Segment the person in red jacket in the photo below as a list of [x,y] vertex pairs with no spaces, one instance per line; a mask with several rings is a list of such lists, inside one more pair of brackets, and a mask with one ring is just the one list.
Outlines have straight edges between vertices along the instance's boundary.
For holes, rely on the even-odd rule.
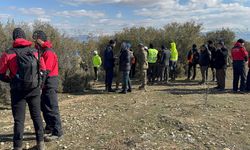
[[248,53],[245,47],[244,46],[245,41],[243,39],[239,39],[235,44],[231,51],[231,55],[233,62],[233,92],[238,92],[238,85],[239,79],[241,80],[240,85],[240,91],[242,94],[245,90],[246,86],[246,69],[245,65],[248,60]]
[[[10,84],[11,102],[12,112],[14,120],[14,131],[13,144],[14,150],[22,150],[22,145],[24,128],[25,114],[26,103],[28,103],[29,108],[31,117],[34,125],[36,137],[37,145],[37,149],[41,150],[45,150],[44,140],[44,136],[42,120],[40,113],[41,112],[40,105],[40,92],[39,77],[40,71],[37,69],[39,65],[41,71],[45,71],[45,67],[42,57],[40,60],[40,64],[37,60],[39,57],[36,49],[31,48],[32,42],[25,39],[25,35],[24,31],[20,28],[15,28],[13,32],[13,46],[9,49],[2,53],[0,60],[0,81],[6,82]],[[20,54],[22,54],[23,58],[29,58],[31,59],[26,63],[33,62],[33,66],[26,65],[27,69],[19,63],[23,63],[20,58],[22,58]],[[34,80],[26,80],[26,77],[34,77]],[[24,74],[28,72],[26,71],[31,71],[29,74]],[[30,70],[37,70],[33,72]],[[30,83],[32,84],[25,84]]]
[[46,67],[46,78],[43,89],[42,88],[41,103],[41,107],[43,114],[44,119],[46,124],[45,129],[45,133],[49,136],[45,136],[45,141],[50,141],[59,139],[63,134],[62,129],[60,115],[59,110],[57,93],[58,85],[58,58],[55,52],[53,51],[51,42],[47,40],[47,36],[46,35],[43,31],[39,30],[38,30],[33,33],[33,40],[34,38],[36,44],[35,47],[39,50],[40,50],[42,55],[41,56],[44,60]]

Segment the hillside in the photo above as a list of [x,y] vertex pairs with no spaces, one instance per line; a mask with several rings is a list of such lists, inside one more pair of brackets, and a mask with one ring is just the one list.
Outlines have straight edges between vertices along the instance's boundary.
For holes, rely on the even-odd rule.
[[[228,148],[232,150],[245,150],[250,149],[250,109],[249,94],[234,94],[230,92],[231,82],[230,74],[227,79],[227,85],[228,91],[224,93],[217,92],[212,89],[214,82],[207,85],[198,85],[198,81],[190,82],[181,79],[168,85],[156,85],[148,87],[148,92],[137,91],[138,85],[134,85],[134,91],[126,95],[122,95],[117,93],[106,93],[101,90],[105,88],[100,83],[94,86],[94,90],[76,94],[60,94],[60,107],[64,131],[65,134],[62,140],[53,143],[46,143],[49,150],[59,150],[63,149],[76,150],[96,150],[100,149],[115,150],[144,150],[148,149],[161,150],[192,150],[221,149]],[[11,110],[5,106],[0,106],[0,133],[1,149],[10,149],[12,136],[12,122]],[[31,149],[34,144],[34,136],[31,121],[27,111],[26,117],[24,147]]]

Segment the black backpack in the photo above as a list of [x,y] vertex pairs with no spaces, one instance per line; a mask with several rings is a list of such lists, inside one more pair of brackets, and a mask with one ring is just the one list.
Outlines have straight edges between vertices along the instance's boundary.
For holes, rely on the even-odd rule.
[[15,52],[17,61],[18,69],[16,75],[15,80],[17,83],[15,84],[19,84],[18,87],[23,89],[24,90],[30,90],[36,88],[40,86],[40,64],[39,59],[40,61],[40,56],[38,52],[38,59],[33,53],[38,51],[29,47],[25,47],[27,48],[14,48],[13,51]]

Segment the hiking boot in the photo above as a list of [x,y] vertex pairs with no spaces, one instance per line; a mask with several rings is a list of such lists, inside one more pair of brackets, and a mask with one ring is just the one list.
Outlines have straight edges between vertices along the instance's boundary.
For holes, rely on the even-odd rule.
[[123,90],[120,92],[118,93],[120,94],[127,94],[127,91]]
[[108,92],[114,92],[116,91],[112,89],[108,89]]
[[61,136],[53,135],[49,135],[51,136],[44,137],[44,141],[47,142],[55,141],[61,139],[62,138],[62,134]]
[[14,150],[23,150],[22,147],[14,147]]
[[37,150],[45,150],[45,145],[44,141],[38,141],[37,144]]
[[132,89],[128,89],[127,92],[132,92]]

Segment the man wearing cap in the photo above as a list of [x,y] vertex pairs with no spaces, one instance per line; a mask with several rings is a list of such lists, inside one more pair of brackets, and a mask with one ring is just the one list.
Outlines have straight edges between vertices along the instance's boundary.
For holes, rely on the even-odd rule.
[[[35,49],[31,48],[32,42],[27,40],[24,31],[20,28],[16,28],[13,32],[13,43],[12,48],[3,52],[0,61],[0,81],[6,82],[10,84],[11,103],[12,113],[14,121],[14,127],[13,144],[14,150],[22,150],[24,127],[26,104],[28,104],[35,131],[36,138],[37,144],[37,150],[45,150],[44,140],[44,136],[42,120],[40,113],[41,112],[40,101],[41,103],[40,97],[39,72],[38,70],[35,71],[37,75],[37,82],[33,81],[31,82],[37,84],[28,88],[27,88],[29,84],[24,83],[29,83],[23,80],[23,71],[20,67],[20,63],[23,62],[21,58],[22,55],[25,54],[26,58],[30,58],[31,53],[38,59],[39,57],[37,52]],[[40,64],[39,68],[45,72],[45,67],[42,57],[39,62],[35,63],[36,70],[39,64]],[[29,70],[33,70],[32,66],[26,66]],[[22,65],[23,69],[25,69]]]
[[215,55],[214,66],[216,70],[217,87],[214,87],[220,91],[224,91],[225,89],[225,83],[226,73],[227,63],[228,53],[228,49],[225,47],[224,42],[220,41],[217,45],[217,49]]
[[[248,53],[245,47],[244,46],[245,41],[243,39],[239,39],[235,44],[231,51],[231,55],[233,62],[233,92],[238,92],[238,87],[239,89],[242,94],[245,90],[246,86],[246,67],[245,65],[248,60]],[[238,86],[238,83],[240,79],[240,89]]]
[[147,78],[148,60],[147,62],[148,55],[148,51],[147,53],[148,48],[146,47],[141,43],[137,46],[139,47],[138,56],[138,62],[140,77],[140,83],[141,81],[139,88],[139,90],[144,90],[144,91],[146,90]]
[[41,107],[43,114],[44,119],[46,124],[45,129],[45,133],[49,136],[45,136],[45,141],[47,142],[61,138],[63,134],[60,117],[58,101],[58,97],[57,93],[59,81],[58,78],[58,58],[56,54],[52,48],[52,44],[48,39],[47,41],[47,36],[43,31],[39,30],[38,30],[33,33],[33,38],[35,42],[35,47],[40,51],[41,55],[41,56],[44,60],[46,67],[46,79],[42,90],[41,101]]
[[113,74],[114,66],[115,58],[114,60],[113,50],[116,44],[116,41],[112,40],[110,40],[109,43],[104,52],[104,68],[106,72],[105,81],[105,86],[107,91],[110,92],[114,92],[116,91],[112,89]]
[[93,80],[98,81],[98,71],[102,63],[101,57],[99,56],[97,51],[95,50],[93,53],[94,57],[93,55],[92,62],[94,67],[95,79]]

